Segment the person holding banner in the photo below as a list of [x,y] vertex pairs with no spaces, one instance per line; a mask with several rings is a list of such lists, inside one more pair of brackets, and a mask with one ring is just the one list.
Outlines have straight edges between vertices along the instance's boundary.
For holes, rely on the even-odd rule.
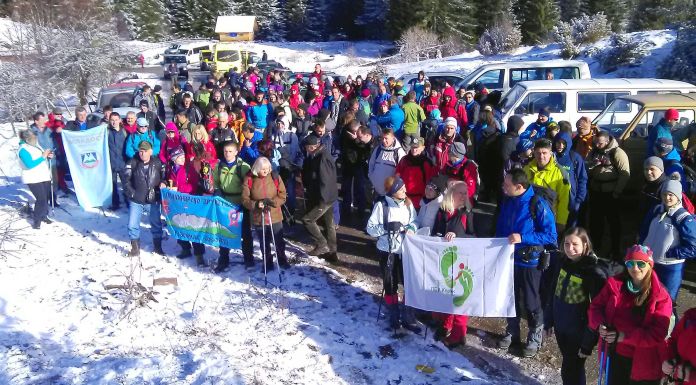
[[399,305],[398,285],[403,282],[403,270],[401,257],[402,251],[402,244],[405,234],[414,234],[417,228],[415,224],[416,214],[414,206],[406,194],[405,182],[399,177],[390,176],[385,179],[383,186],[387,195],[381,198],[376,202],[366,228],[369,235],[377,238],[377,253],[379,258],[383,281],[384,300],[388,309],[390,327],[396,330],[402,326],[406,329],[418,334],[421,330],[416,321],[413,309],[404,305],[403,312],[400,312]]
[[131,250],[128,256],[133,257],[140,255],[140,223],[143,212],[149,209],[149,218],[155,254],[164,255],[162,248],[162,227],[160,203],[161,199],[160,192],[160,187],[164,187],[165,173],[164,166],[157,157],[153,156],[153,147],[150,141],[144,140],[138,143],[138,156],[133,158],[127,163],[125,171],[125,188],[127,196],[130,202],[129,211],[128,234],[131,241]]
[[[522,356],[533,357],[541,346],[543,335],[542,308],[540,290],[542,273],[548,263],[548,255],[545,250],[545,246],[550,245],[556,246],[557,236],[554,215],[548,202],[542,197],[536,194],[524,170],[514,168],[505,176],[502,188],[505,195],[496,227],[496,237],[507,237],[510,244],[515,244],[514,261],[514,288],[516,317],[507,319],[506,335],[497,343],[501,349],[513,348],[517,349],[522,348]],[[529,330],[526,346],[521,347],[520,326],[522,306],[526,312]]]
[[[258,228],[257,235],[259,240],[265,240],[265,244],[261,248],[266,270],[274,270],[273,259],[271,252],[271,243],[275,242],[274,246],[280,268],[285,269],[290,267],[285,254],[285,244],[283,230],[283,220],[282,205],[286,202],[287,194],[282,179],[276,174],[272,172],[272,166],[268,158],[262,156],[257,159],[253,166],[242,187],[242,205],[251,213],[253,225]],[[254,267],[252,262],[248,267]]]
[[[447,189],[435,219],[434,225],[431,231],[431,236],[444,237],[445,241],[450,242],[455,238],[462,238],[471,237],[466,233],[467,225],[467,216],[472,209],[468,194],[468,187],[466,182],[460,181],[456,181]],[[468,315],[460,315],[437,313],[433,313],[434,318],[440,320],[442,323],[436,334],[436,338],[442,341],[447,347],[452,348],[466,343],[466,339]]]
[[125,149],[126,155],[129,159],[132,159],[138,155],[140,150],[140,143],[144,141],[149,142],[152,149],[152,155],[156,157],[159,155],[160,147],[160,141],[157,135],[153,131],[149,129],[149,122],[144,118],[139,118],[135,121],[138,127],[136,132],[128,136]]
[[39,229],[42,221],[48,224],[53,223],[48,218],[48,204],[51,199],[51,171],[47,161],[54,156],[51,149],[44,149],[39,146],[37,137],[30,128],[20,132],[20,146],[17,154],[20,161],[20,165],[22,169],[22,182],[28,186],[35,198],[35,204],[32,215],[33,215],[32,228]]
[[[125,153],[125,146],[128,135],[122,126],[122,120],[120,116],[117,112],[113,112],[109,117],[108,136],[109,157],[112,176],[112,203],[108,210],[117,211],[120,207],[120,193],[118,189],[118,181],[120,178],[122,187],[125,183],[124,173],[127,160]],[[129,204],[126,198],[124,199],[126,204]]]

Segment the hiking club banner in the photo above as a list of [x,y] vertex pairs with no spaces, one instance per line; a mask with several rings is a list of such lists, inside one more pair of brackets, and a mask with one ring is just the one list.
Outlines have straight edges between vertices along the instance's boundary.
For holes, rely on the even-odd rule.
[[452,314],[486,317],[515,317],[513,282],[513,256],[514,248],[505,238],[456,238],[451,242],[446,242],[441,238],[419,235],[406,235],[403,245],[403,260],[405,299],[406,305],[424,310]]
[[81,207],[86,208],[102,207],[111,203],[112,187],[112,177],[109,154],[106,125],[101,125],[85,131],[73,131],[63,130],[62,135],[64,147],[76,196]]
[[163,187],[161,191],[162,199],[162,212],[165,217],[170,234],[176,239],[200,243],[215,247],[224,247],[232,249],[241,249],[241,231],[242,213],[239,206],[229,202],[220,197],[212,196],[196,196],[177,192]]

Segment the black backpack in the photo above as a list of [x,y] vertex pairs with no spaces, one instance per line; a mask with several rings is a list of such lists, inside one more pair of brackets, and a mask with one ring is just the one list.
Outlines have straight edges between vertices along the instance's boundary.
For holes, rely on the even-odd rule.
[[530,207],[529,207],[531,216],[534,221],[537,219],[537,211],[538,201],[541,199],[545,200],[549,205],[551,210],[555,207],[557,196],[556,192],[552,189],[548,187],[544,187],[536,185],[530,185],[534,193],[533,197],[530,200]]

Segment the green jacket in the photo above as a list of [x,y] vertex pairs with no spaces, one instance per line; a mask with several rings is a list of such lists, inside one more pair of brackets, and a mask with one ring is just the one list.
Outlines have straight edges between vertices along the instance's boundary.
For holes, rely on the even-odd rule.
[[222,197],[228,201],[236,204],[241,205],[242,184],[243,184],[247,175],[252,168],[239,157],[238,156],[232,167],[227,166],[224,161],[219,162],[215,168],[213,175],[215,189],[220,192]]
[[402,107],[405,116],[404,127],[404,131],[406,135],[417,135],[420,131],[420,122],[424,121],[426,118],[424,111],[419,105],[414,102],[407,102]]

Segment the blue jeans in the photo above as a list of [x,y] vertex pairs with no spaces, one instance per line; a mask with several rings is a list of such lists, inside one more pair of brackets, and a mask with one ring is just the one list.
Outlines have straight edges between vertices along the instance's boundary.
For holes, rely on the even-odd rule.
[[665,264],[655,263],[654,269],[659,279],[669,294],[675,307],[676,305],[676,301],[679,289],[682,281],[683,273],[684,263],[672,264]]
[[132,240],[140,238],[140,224],[142,215],[145,210],[149,210],[149,219],[151,228],[151,232],[153,239],[162,239],[162,229],[160,203],[158,202],[151,204],[142,204],[134,202],[130,202],[129,212],[128,231],[129,238]]

